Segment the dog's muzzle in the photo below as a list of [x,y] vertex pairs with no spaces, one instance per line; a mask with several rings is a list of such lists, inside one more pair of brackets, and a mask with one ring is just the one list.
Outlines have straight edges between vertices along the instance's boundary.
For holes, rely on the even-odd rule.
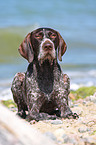
[[41,61],[42,64],[44,60],[45,62],[46,59],[50,60],[48,61],[51,62],[55,59],[56,55],[54,43],[49,39],[48,38],[44,38],[42,42],[41,43],[39,51],[38,60]]
[[43,43],[42,47],[44,51],[51,51],[53,48],[53,44],[48,40],[47,40]]

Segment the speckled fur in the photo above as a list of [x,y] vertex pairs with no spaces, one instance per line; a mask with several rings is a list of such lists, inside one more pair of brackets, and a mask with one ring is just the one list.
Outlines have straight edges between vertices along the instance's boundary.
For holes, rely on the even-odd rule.
[[59,117],[64,118],[76,118],[79,116],[75,113],[74,112],[73,114],[68,105],[68,95],[70,91],[70,81],[69,77],[65,74],[62,73],[60,66],[57,61],[57,56],[56,58],[52,60],[52,64],[48,59],[44,60],[43,61],[41,65],[38,59],[34,59],[29,65],[27,70],[26,73],[17,73],[14,78],[11,89],[13,94],[14,101],[16,102],[18,109],[18,116],[19,114],[22,118],[26,118],[26,111],[28,111],[28,115],[27,117],[29,121],[32,120],[37,120],[35,121],[46,119],[55,119]]

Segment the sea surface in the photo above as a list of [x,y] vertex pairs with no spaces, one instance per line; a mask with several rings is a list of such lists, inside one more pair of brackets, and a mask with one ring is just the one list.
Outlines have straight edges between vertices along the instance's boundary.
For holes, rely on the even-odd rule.
[[47,0],[49,1],[41,0],[14,0],[5,0],[0,2],[0,99],[8,99],[13,97],[10,90],[12,80],[16,72],[22,72],[27,70],[28,62],[19,55],[18,48],[20,44],[23,40],[26,35],[31,31],[39,27],[50,27],[60,32],[66,43],[68,48],[65,54],[64,54],[62,62],[59,62],[62,68],[63,72],[68,74],[70,78],[71,84],[71,89],[75,90],[82,86],[89,86],[96,85],[96,0]]

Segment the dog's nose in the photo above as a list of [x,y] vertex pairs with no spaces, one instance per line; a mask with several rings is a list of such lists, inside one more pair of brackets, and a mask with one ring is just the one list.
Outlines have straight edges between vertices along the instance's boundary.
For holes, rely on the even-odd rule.
[[45,42],[47,43],[44,43],[43,48],[45,50],[52,50],[53,49],[53,45],[49,42]]

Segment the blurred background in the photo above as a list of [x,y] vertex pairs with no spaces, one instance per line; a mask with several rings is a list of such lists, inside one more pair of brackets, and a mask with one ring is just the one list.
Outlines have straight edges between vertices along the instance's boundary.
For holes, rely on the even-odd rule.
[[63,61],[60,63],[62,68],[63,72],[68,74],[70,78],[71,82],[71,89],[75,90],[76,89],[83,85],[87,86],[96,85],[96,0],[47,0],[49,1],[41,0],[43,1],[37,0],[4,0],[0,2],[0,99],[8,99],[12,97],[11,95],[10,88],[12,80],[16,72],[22,72],[27,70],[28,62],[19,55],[18,48],[21,43],[26,35],[31,31],[39,27],[50,27],[60,32],[62,36],[67,44],[68,48],[64,56],[63,57]]

